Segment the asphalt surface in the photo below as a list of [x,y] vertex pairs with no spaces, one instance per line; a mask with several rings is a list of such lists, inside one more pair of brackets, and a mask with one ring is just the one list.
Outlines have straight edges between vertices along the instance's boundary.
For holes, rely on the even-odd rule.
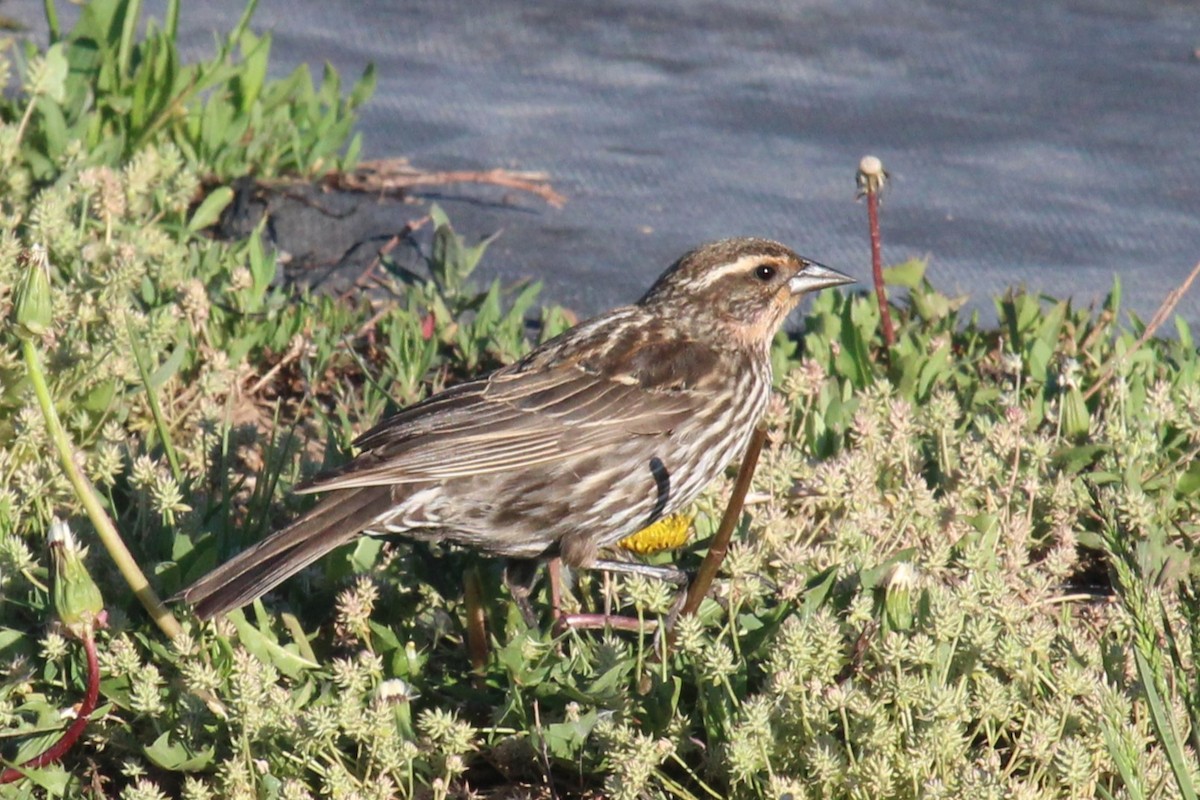
[[[273,73],[282,76],[301,63],[331,62],[348,80],[373,61],[380,72],[377,93],[362,115],[365,157],[404,156],[428,170],[505,168],[544,171],[569,201],[559,210],[520,192],[457,184],[421,193],[446,207],[459,230],[472,238],[503,230],[484,263],[484,276],[543,279],[546,297],[588,313],[635,298],[679,253],[704,240],[745,233],[776,238],[815,259],[867,280],[870,264],[864,205],[855,201],[854,171],[863,154],[879,155],[893,178],[882,207],[885,261],[927,256],[933,281],[948,291],[968,292],[987,315],[991,296],[1017,283],[1085,304],[1099,300],[1120,275],[1128,307],[1145,318],[1200,258],[1200,2],[1017,0],[997,4],[949,0],[810,0],[806,2],[643,0],[595,3],[441,0],[332,2],[317,0],[262,0],[253,27],[274,32]],[[341,220],[299,206],[275,208],[281,244],[317,278],[346,282],[377,246],[422,209],[359,197],[329,201],[354,213]],[[229,30],[242,9],[239,0],[212,0],[183,6],[181,40],[189,58],[212,52],[212,30]],[[8,0],[0,9],[44,38],[41,0]],[[1178,308],[1190,321],[1200,321],[1200,295],[1193,293]],[[146,7],[161,19],[161,2]]]

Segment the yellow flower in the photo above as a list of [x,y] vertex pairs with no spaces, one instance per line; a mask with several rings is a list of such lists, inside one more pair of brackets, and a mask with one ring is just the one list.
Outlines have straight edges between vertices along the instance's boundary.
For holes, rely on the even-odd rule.
[[659,520],[620,541],[619,546],[629,551],[642,555],[679,547],[688,540],[693,517],[682,514],[672,514]]

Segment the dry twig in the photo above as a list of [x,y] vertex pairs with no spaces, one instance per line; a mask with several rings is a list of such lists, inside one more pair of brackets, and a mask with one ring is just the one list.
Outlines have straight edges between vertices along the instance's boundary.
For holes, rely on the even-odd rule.
[[408,220],[400,232],[393,235],[379,249],[374,257],[350,286],[340,296],[340,300],[346,300],[357,290],[364,287],[382,261],[382,259],[398,246],[400,242],[406,239],[429,222],[431,218],[428,214],[419,218]]
[[441,185],[456,183],[480,183],[500,186],[534,194],[556,208],[565,204],[567,198],[553,189],[544,173],[512,171],[498,168],[480,171],[463,170],[427,172],[414,168],[402,157],[361,162],[354,171],[347,173],[331,173],[324,178],[325,185],[342,190],[363,192],[386,193],[400,192],[420,186]]
[[1200,272],[1200,262],[1198,262],[1180,285],[1168,293],[1147,325],[1145,330],[1131,349],[1113,360],[1097,381],[1084,394],[1085,401],[1091,398],[1114,376],[1119,365],[1139,350],[1155,333],[1173,312]]
[[247,395],[253,397],[265,386],[272,381],[283,368],[300,357],[304,351],[306,342],[303,336],[297,335],[292,338],[288,350],[281,359],[264,374],[250,387],[246,391]]
[[696,613],[712,584],[728,550],[733,531],[740,519],[747,493],[762,449],[767,437],[766,429],[760,425],[754,431],[749,442],[735,481],[734,487],[717,531],[710,542],[708,551],[695,577],[688,588],[680,614],[688,615]]

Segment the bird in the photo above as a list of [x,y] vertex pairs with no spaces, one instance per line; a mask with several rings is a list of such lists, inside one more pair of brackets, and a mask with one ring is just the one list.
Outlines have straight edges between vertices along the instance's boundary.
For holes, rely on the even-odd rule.
[[782,244],[763,238],[731,238],[705,244],[676,259],[638,300],[575,325],[509,365],[445,389],[386,418],[352,442],[358,453],[343,465],[321,473],[293,490],[299,493],[322,492],[324,497],[309,511],[176,594],[203,621],[249,603],[321,557],[362,534],[450,542],[522,565],[559,557],[571,568],[612,564],[599,557],[607,547],[687,505],[743,451],[766,409],[772,387],[771,342],[804,294],[855,281],[843,273],[800,256]]

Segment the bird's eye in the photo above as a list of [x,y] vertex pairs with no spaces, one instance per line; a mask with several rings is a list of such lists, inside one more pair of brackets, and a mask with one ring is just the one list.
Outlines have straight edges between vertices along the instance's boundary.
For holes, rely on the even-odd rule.
[[753,274],[759,280],[763,282],[767,282],[773,279],[776,274],[776,268],[773,266],[763,264],[756,267]]

